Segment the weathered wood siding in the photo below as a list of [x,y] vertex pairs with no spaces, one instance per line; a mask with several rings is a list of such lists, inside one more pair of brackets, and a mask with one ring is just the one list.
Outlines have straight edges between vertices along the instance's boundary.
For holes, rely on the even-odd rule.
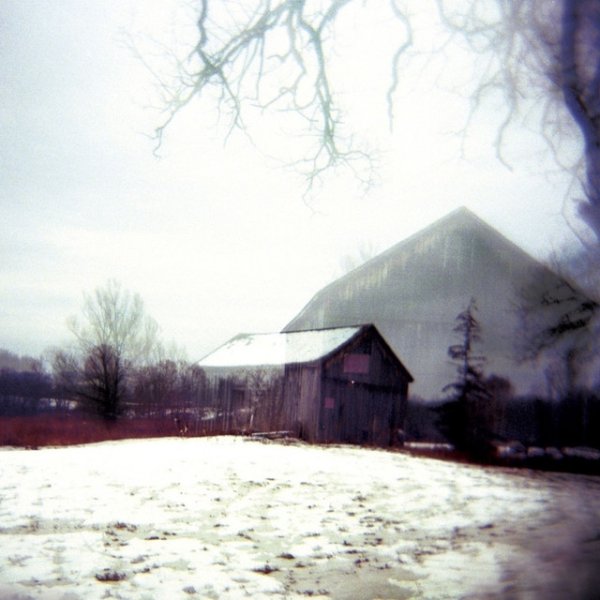
[[309,363],[270,367],[213,369],[211,375],[212,421],[206,424],[215,432],[228,433],[246,433],[276,431],[287,431],[309,442],[334,442],[386,446],[397,442],[397,432],[403,425],[406,410],[407,390],[411,377],[373,327],[365,326],[358,335],[332,354]]
[[256,368],[223,369],[215,368],[210,370],[207,388],[207,402],[209,417],[205,418],[204,426],[207,432],[224,433],[246,433],[278,429],[285,420],[283,409],[284,383],[283,367],[260,367]]
[[300,438],[310,442],[317,441],[320,395],[321,397],[321,374],[322,366],[319,362],[311,365],[288,365],[285,372],[284,397],[284,411],[287,420],[284,428],[294,432]]
[[322,372],[322,392],[319,407],[319,419],[318,440],[325,442],[341,442],[384,446],[396,443],[398,431],[403,425],[406,408],[408,378],[388,349],[375,336],[363,335],[351,345],[325,363]]

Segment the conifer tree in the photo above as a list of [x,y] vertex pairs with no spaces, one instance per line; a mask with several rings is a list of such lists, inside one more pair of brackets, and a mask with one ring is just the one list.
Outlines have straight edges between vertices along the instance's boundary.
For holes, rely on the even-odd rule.
[[475,299],[471,298],[467,308],[457,315],[454,330],[460,337],[460,343],[452,345],[448,348],[448,354],[457,367],[457,379],[444,387],[443,391],[449,393],[448,401],[439,408],[440,419],[438,423],[442,431],[457,450],[465,451],[469,454],[479,456],[485,452],[489,435],[485,414],[487,413],[486,406],[492,398],[486,387],[483,370],[486,358],[475,351],[475,346],[481,342],[481,327],[475,315],[477,308]]

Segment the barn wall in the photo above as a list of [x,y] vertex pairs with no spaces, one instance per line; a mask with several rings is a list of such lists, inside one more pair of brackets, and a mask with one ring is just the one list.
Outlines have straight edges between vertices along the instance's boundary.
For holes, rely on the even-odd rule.
[[320,396],[321,392],[321,367],[320,363],[310,365],[290,366],[286,367],[285,378],[284,411],[286,424],[284,428],[292,431],[299,437],[308,441],[317,441]]
[[205,419],[204,427],[207,432],[232,434],[280,430],[285,420],[283,409],[284,380],[282,367],[259,367],[257,368],[228,368],[224,369],[212,368],[209,376],[208,389],[211,401],[210,406],[210,418]]
[[400,366],[395,356],[391,354],[378,337],[371,332],[367,331],[333,357],[329,359],[325,365],[325,377],[343,380],[352,380],[357,382],[386,387],[399,388],[406,379],[406,375]]
[[319,441],[386,446],[396,443],[395,433],[398,429],[399,409],[404,403],[400,392],[390,389],[386,390],[367,384],[326,379],[324,383],[325,396],[322,404],[319,433]]
[[322,391],[319,406],[318,440],[324,442],[340,442],[386,446],[396,442],[398,430],[403,428],[406,407],[408,383],[407,375],[379,338],[368,331],[326,362],[322,375]]
[[287,431],[309,442],[338,442],[384,446],[394,443],[397,430],[403,427],[406,406],[408,375],[373,328],[366,328],[362,333],[330,358],[312,363],[269,368],[229,368],[225,371],[215,370],[210,378],[213,419],[205,425],[216,433],[250,433],[262,431]]

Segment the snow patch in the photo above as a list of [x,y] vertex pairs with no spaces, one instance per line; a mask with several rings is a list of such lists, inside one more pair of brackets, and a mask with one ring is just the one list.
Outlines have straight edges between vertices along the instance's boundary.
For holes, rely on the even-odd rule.
[[595,477],[484,468],[409,456],[405,454],[341,446],[324,448],[222,437],[218,438],[108,442],[89,446],[4,453],[0,469],[0,597],[90,599],[112,596],[127,598],[332,598],[339,599],[410,598],[509,597],[578,597],[564,587],[569,580],[596,586],[600,555],[600,509],[600,479]]

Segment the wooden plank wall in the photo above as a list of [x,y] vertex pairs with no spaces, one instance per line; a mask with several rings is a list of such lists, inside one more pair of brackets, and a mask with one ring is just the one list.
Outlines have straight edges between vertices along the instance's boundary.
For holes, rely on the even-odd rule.
[[328,361],[323,370],[323,392],[320,404],[319,427],[319,441],[328,442],[339,442],[385,446],[396,443],[398,429],[402,426],[406,408],[408,382],[403,372],[377,337],[371,336],[367,332],[344,351]]
[[283,369],[249,369],[228,373],[225,378],[211,378],[211,419],[205,419],[205,428],[220,433],[248,433],[286,430],[309,442],[323,442],[363,444],[385,446],[395,443],[397,431],[403,424],[406,408],[408,381],[405,373],[372,329],[367,329],[352,344],[326,361],[317,361],[308,365],[288,365]]

